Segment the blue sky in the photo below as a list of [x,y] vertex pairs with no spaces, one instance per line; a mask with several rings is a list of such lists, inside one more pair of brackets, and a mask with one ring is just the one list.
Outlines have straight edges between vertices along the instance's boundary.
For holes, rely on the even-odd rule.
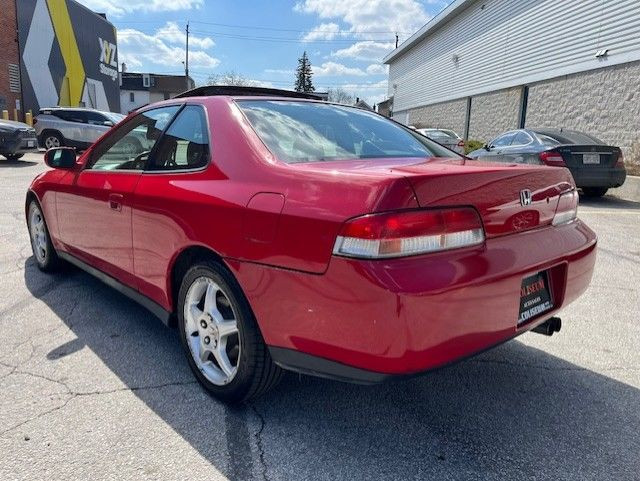
[[393,48],[396,31],[402,42],[448,4],[451,0],[344,0],[246,1],[204,0],[77,0],[95,11],[105,13],[118,29],[119,60],[126,63],[128,71],[178,74],[183,73],[185,25],[190,22],[190,73],[199,84],[211,75],[233,71],[261,85],[292,89],[297,58],[306,50],[313,66],[315,87],[319,92],[331,87],[340,87],[374,104],[387,96],[387,69],[381,63],[382,57]]

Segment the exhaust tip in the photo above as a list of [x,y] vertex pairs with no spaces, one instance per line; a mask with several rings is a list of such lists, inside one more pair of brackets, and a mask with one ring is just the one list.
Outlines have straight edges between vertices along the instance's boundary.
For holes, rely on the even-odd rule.
[[541,324],[532,329],[532,333],[533,332],[549,336],[556,332],[560,332],[562,323],[561,318],[557,317],[551,317]]

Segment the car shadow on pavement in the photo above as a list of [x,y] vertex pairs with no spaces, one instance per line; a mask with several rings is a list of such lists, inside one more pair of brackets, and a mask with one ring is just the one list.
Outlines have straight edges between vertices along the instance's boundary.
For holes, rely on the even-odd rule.
[[35,161],[23,160],[12,160],[0,159],[0,168],[15,168],[30,167],[39,163]]
[[[54,346],[41,363],[51,363],[88,347],[140,400],[229,479],[377,479],[621,479],[637,477],[639,460],[640,390],[515,341],[462,363],[409,380],[374,386],[360,386],[289,374],[273,392],[244,406],[230,409],[204,393],[190,373],[175,331],[164,327],[152,314],[87,274],[73,269],[58,275],[43,275],[30,258],[25,264],[25,286],[63,321],[77,339]],[[91,370],[78,376],[93,376]],[[168,385],[171,389],[150,389]],[[165,453],[169,464],[171,452]]]

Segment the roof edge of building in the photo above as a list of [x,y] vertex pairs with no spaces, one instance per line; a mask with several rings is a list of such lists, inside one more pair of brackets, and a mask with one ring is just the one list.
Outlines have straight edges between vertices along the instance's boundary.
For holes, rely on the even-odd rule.
[[455,0],[435,16],[421,28],[383,58],[383,64],[389,64],[395,59],[409,50],[416,44],[421,41],[434,31],[445,24],[472,4],[475,0]]

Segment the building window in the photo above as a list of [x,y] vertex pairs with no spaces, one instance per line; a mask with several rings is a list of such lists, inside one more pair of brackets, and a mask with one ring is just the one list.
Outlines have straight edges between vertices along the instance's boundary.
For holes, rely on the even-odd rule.
[[20,79],[19,66],[16,64],[8,64],[9,82],[10,91],[14,93],[20,92]]
[[149,74],[144,74],[142,75],[143,87],[148,88],[150,87],[150,78]]
[[130,92],[129,96],[130,102],[130,103],[134,103],[135,101],[135,97],[134,92]]

